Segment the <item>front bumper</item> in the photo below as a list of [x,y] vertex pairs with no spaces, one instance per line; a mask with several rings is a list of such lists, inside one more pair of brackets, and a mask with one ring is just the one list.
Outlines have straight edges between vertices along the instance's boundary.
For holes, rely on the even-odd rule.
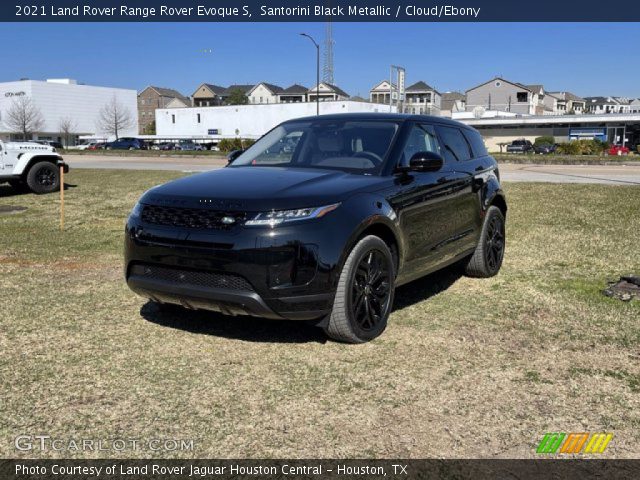
[[139,218],[130,218],[127,224],[125,238],[125,273],[128,286],[139,295],[157,302],[183,305],[188,308],[210,310],[229,315],[249,315],[273,319],[312,320],[324,317],[331,311],[337,283],[337,269],[343,245],[324,219],[293,226],[270,228],[236,226],[228,231],[205,231],[160,227],[142,223]]
[[57,166],[59,167],[63,167],[63,171],[65,174],[69,172],[69,165],[65,162],[62,160],[58,160],[57,162]]

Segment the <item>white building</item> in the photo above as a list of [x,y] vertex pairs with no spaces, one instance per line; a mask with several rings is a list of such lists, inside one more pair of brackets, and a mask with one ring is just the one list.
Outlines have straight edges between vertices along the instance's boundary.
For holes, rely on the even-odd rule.
[[[178,139],[183,138],[195,138],[215,141],[225,138],[241,137],[246,138],[258,138],[281,122],[292,119],[316,115],[316,102],[305,102],[303,103],[288,103],[255,105],[206,107],[179,108],[173,109],[156,109],[156,127],[157,137]],[[388,112],[390,107],[381,105],[348,101],[320,101],[320,114],[371,112]]]
[[0,83],[0,139],[8,140],[19,138],[6,123],[7,114],[16,98],[27,97],[40,112],[44,121],[41,130],[33,135],[34,140],[44,140],[63,141],[60,126],[61,120],[70,119],[73,126],[72,132],[74,136],[85,136],[108,137],[99,129],[99,120],[100,112],[105,105],[115,100],[123,108],[129,111],[131,119],[131,126],[120,133],[120,136],[135,136],[138,132],[137,90],[84,85],[70,79],[50,79],[45,81],[31,80],[24,80]]

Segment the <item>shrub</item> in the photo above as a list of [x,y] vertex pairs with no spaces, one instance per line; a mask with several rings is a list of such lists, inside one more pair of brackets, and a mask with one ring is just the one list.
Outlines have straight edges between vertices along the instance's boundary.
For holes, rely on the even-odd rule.
[[218,144],[219,150],[225,153],[228,153],[235,150],[243,150],[247,148],[255,143],[255,141],[250,139],[232,138],[226,138],[221,140]]
[[555,138],[552,136],[540,136],[535,139],[534,144],[537,145],[553,145],[555,142]]
[[595,139],[593,140],[576,140],[561,144],[557,147],[557,152],[561,154],[574,155],[601,155],[608,147],[608,143]]

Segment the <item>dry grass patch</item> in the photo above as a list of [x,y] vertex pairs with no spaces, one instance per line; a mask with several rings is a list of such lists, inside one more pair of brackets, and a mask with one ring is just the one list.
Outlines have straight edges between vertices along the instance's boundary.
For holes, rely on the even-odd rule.
[[[0,185],[0,203],[28,206],[27,212],[0,218],[3,242],[0,248],[0,375],[4,389],[0,401],[0,456],[14,457],[13,438],[20,433],[51,435],[60,438],[194,438],[196,451],[164,453],[166,457],[530,457],[545,431],[614,431],[608,456],[639,457],[640,302],[624,303],[600,295],[608,279],[639,271],[640,189],[633,187],[532,184],[509,184],[506,188],[509,200],[507,257],[501,275],[489,280],[467,279],[452,269],[400,288],[388,330],[377,340],[361,347],[327,342],[320,331],[300,323],[224,317],[204,312],[164,315],[129,291],[123,283],[121,253],[124,218],[144,189],[179,175],[171,172],[72,171],[69,177],[67,231],[58,232],[56,196],[13,195]],[[127,451],[120,453],[87,453],[83,456],[149,457],[149,451]]]

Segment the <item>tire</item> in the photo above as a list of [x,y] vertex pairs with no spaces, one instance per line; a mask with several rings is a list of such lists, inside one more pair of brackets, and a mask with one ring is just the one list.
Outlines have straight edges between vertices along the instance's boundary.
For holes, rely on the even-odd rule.
[[58,166],[50,162],[43,161],[37,163],[30,168],[27,175],[26,180],[29,189],[35,193],[40,194],[50,193],[59,189],[60,187],[60,178]]
[[465,272],[468,276],[480,278],[486,278],[494,276],[498,273],[501,267],[504,256],[505,246],[505,219],[501,210],[495,206],[491,206],[487,211],[483,225],[481,235],[476,249],[465,268]]
[[360,240],[351,251],[345,263],[340,276],[333,307],[325,331],[328,336],[334,340],[351,343],[363,343],[378,337],[385,329],[393,304],[395,281],[395,272],[393,258],[389,248],[379,237],[369,235]]

